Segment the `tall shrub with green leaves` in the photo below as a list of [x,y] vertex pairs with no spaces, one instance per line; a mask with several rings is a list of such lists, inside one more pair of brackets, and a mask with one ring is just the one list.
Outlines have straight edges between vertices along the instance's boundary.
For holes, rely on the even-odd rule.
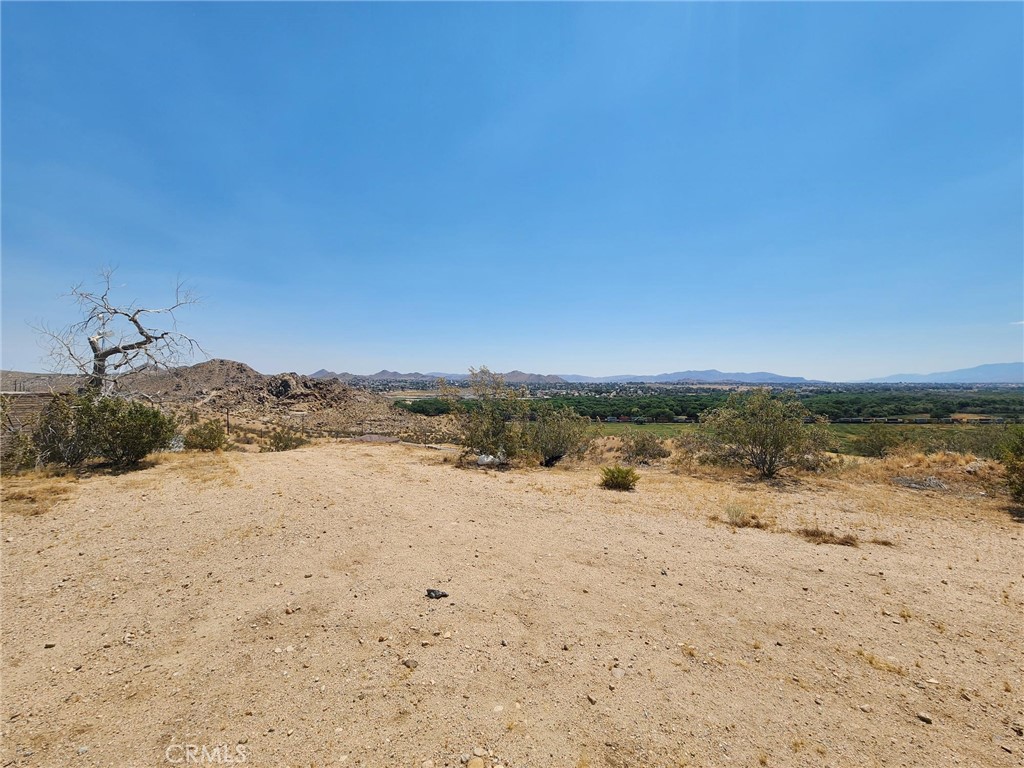
[[805,424],[811,413],[787,390],[775,396],[769,388],[758,388],[747,392],[732,392],[723,405],[702,413],[699,430],[705,449],[704,460],[715,463],[740,465],[754,469],[762,478],[769,479],[788,467],[818,468],[824,464],[824,452],[834,448],[834,439],[824,426],[824,419]]
[[551,467],[566,456],[573,455],[580,455],[585,452],[593,437],[589,420],[567,407],[558,408],[542,405],[536,409],[533,420],[529,424],[528,439],[529,447],[539,455],[541,466]]
[[72,467],[77,467],[90,458],[102,458],[117,466],[128,466],[139,463],[149,453],[166,447],[175,434],[175,420],[155,408],[140,402],[88,393],[80,395],[56,395],[42,412],[33,434],[33,440],[42,462]]
[[95,397],[90,395],[59,394],[53,397],[43,409],[33,431],[32,438],[38,452],[41,463],[75,467],[79,466],[88,459],[96,456],[98,451],[99,423]]
[[519,459],[531,451],[528,422],[529,406],[525,390],[508,386],[501,375],[491,372],[485,365],[478,369],[470,368],[469,385],[472,396],[469,400],[450,395],[458,418],[463,445],[471,452],[494,456],[505,463]]
[[1008,429],[1004,439],[1002,451],[1002,461],[1005,469],[1008,489],[1014,501],[1020,503],[1024,503],[1024,427],[1018,426]]
[[224,426],[221,421],[214,419],[192,426],[183,435],[183,446],[186,450],[207,451],[223,450],[227,445],[227,434]]
[[654,433],[637,429],[629,429],[622,436],[623,461],[628,464],[641,465],[646,465],[663,458],[670,456],[671,452],[665,445]]
[[176,433],[176,422],[174,418],[144,403],[115,397],[103,397],[95,401],[97,416],[97,454],[116,466],[131,466],[139,463],[150,453],[167,448]]

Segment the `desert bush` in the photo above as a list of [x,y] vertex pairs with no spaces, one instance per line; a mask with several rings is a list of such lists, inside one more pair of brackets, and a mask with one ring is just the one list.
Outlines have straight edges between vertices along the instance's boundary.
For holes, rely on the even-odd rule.
[[544,407],[538,410],[535,420],[529,423],[527,438],[528,446],[539,455],[541,465],[545,467],[553,466],[564,457],[571,455],[581,455],[585,453],[593,439],[593,434],[589,420],[567,407],[559,408]]
[[152,452],[167,447],[175,433],[175,420],[157,409],[140,402],[113,397],[84,394],[55,396],[42,412],[31,438],[42,463],[76,467],[91,458],[102,458],[115,465],[126,466],[136,464]]
[[3,452],[0,456],[0,474],[8,474],[32,468],[38,464],[38,453],[29,433],[18,431],[9,431],[4,435],[3,444]]
[[183,447],[187,450],[209,451],[222,450],[227,446],[227,435],[224,425],[218,420],[210,420],[191,427],[185,432]]
[[305,445],[309,442],[300,432],[289,426],[285,425],[272,431],[269,436],[268,441],[268,445],[261,449],[262,452],[281,452],[295,449]]
[[864,433],[855,440],[854,449],[858,455],[879,458],[883,458],[894,451],[905,442],[906,437],[894,428],[876,424],[868,426]]
[[75,467],[98,454],[98,436],[99,428],[96,400],[93,396],[70,395],[57,395],[43,408],[32,434],[32,441],[36,448],[41,463]]
[[609,490],[632,491],[635,487],[639,479],[639,475],[633,467],[617,466],[605,467],[601,470],[602,475],[600,483],[601,487]]
[[1015,502],[1024,503],[1024,427],[1017,426],[1007,431],[1002,448],[1002,460],[1005,470],[1008,489]]
[[834,446],[834,438],[823,426],[822,422],[804,423],[811,415],[792,393],[784,392],[776,396],[767,388],[759,388],[748,392],[730,394],[724,405],[702,413],[699,431],[707,452],[701,458],[709,463],[742,465],[752,468],[764,479],[774,478],[782,469],[792,467],[819,469],[825,461],[823,454]]
[[457,392],[444,390],[457,419],[460,442],[470,452],[495,456],[503,463],[509,463],[532,452],[528,424],[529,405],[525,390],[508,386],[502,377],[484,366],[479,369],[470,369],[469,384],[473,397],[468,401],[461,398]]
[[671,452],[654,433],[633,429],[629,429],[622,435],[623,459],[627,464],[646,465],[663,458],[667,458]]
[[2,442],[2,454],[0,454],[0,473],[9,474],[34,467],[38,461],[38,454],[30,432],[15,425],[10,415],[11,403],[9,397],[0,397],[0,427],[3,431]]
[[96,412],[95,433],[97,454],[116,466],[130,466],[138,463],[150,453],[167,447],[175,436],[176,423],[174,418],[163,413],[158,409],[137,401],[131,401],[114,397],[103,397],[93,401]]

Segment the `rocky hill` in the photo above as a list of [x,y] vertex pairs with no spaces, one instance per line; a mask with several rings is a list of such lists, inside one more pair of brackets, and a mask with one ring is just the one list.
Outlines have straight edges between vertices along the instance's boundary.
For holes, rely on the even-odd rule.
[[[229,360],[215,359],[190,366],[142,372],[131,379],[130,388],[156,403],[175,408],[183,407],[202,412],[230,412],[232,416],[264,423],[300,423],[305,429],[332,433],[379,434],[403,436],[426,440],[443,425],[394,406],[389,399],[374,393],[354,388],[335,378],[315,378],[291,372],[272,375],[262,374],[246,364]],[[67,391],[75,388],[82,379],[74,376],[4,372],[3,387],[19,388],[23,391]]]

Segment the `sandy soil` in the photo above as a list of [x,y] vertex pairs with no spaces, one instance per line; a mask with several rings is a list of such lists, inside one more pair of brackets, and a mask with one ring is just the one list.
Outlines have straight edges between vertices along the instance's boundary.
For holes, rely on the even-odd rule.
[[[84,479],[50,510],[34,516],[3,511],[2,766],[158,766],[242,763],[255,766],[561,766],[1024,766],[1024,528],[991,493],[925,491],[834,477],[773,488],[741,480],[672,474],[667,468],[644,470],[636,493],[602,491],[594,467],[502,472],[456,469],[443,451],[352,441],[282,453],[176,457],[134,474]],[[812,544],[787,530],[814,525],[859,537],[859,548]],[[739,529],[709,519],[738,509],[757,513],[772,529]],[[448,591],[447,599],[427,600],[427,587]]]

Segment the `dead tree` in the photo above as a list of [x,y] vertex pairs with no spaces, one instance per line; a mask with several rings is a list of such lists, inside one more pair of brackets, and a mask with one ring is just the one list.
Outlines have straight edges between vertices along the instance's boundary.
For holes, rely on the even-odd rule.
[[[108,392],[123,385],[128,377],[146,370],[171,368],[189,362],[196,353],[203,353],[201,346],[192,338],[178,331],[175,314],[178,309],[198,303],[196,297],[183,283],[176,284],[173,303],[164,307],[140,307],[134,302],[120,305],[113,297],[113,268],[100,272],[100,287],[96,290],[87,290],[82,283],[72,288],[69,295],[80,307],[84,319],[57,330],[44,327],[39,329],[46,341],[53,371],[78,372],[86,379],[88,391]],[[152,323],[157,316],[162,322]]]

